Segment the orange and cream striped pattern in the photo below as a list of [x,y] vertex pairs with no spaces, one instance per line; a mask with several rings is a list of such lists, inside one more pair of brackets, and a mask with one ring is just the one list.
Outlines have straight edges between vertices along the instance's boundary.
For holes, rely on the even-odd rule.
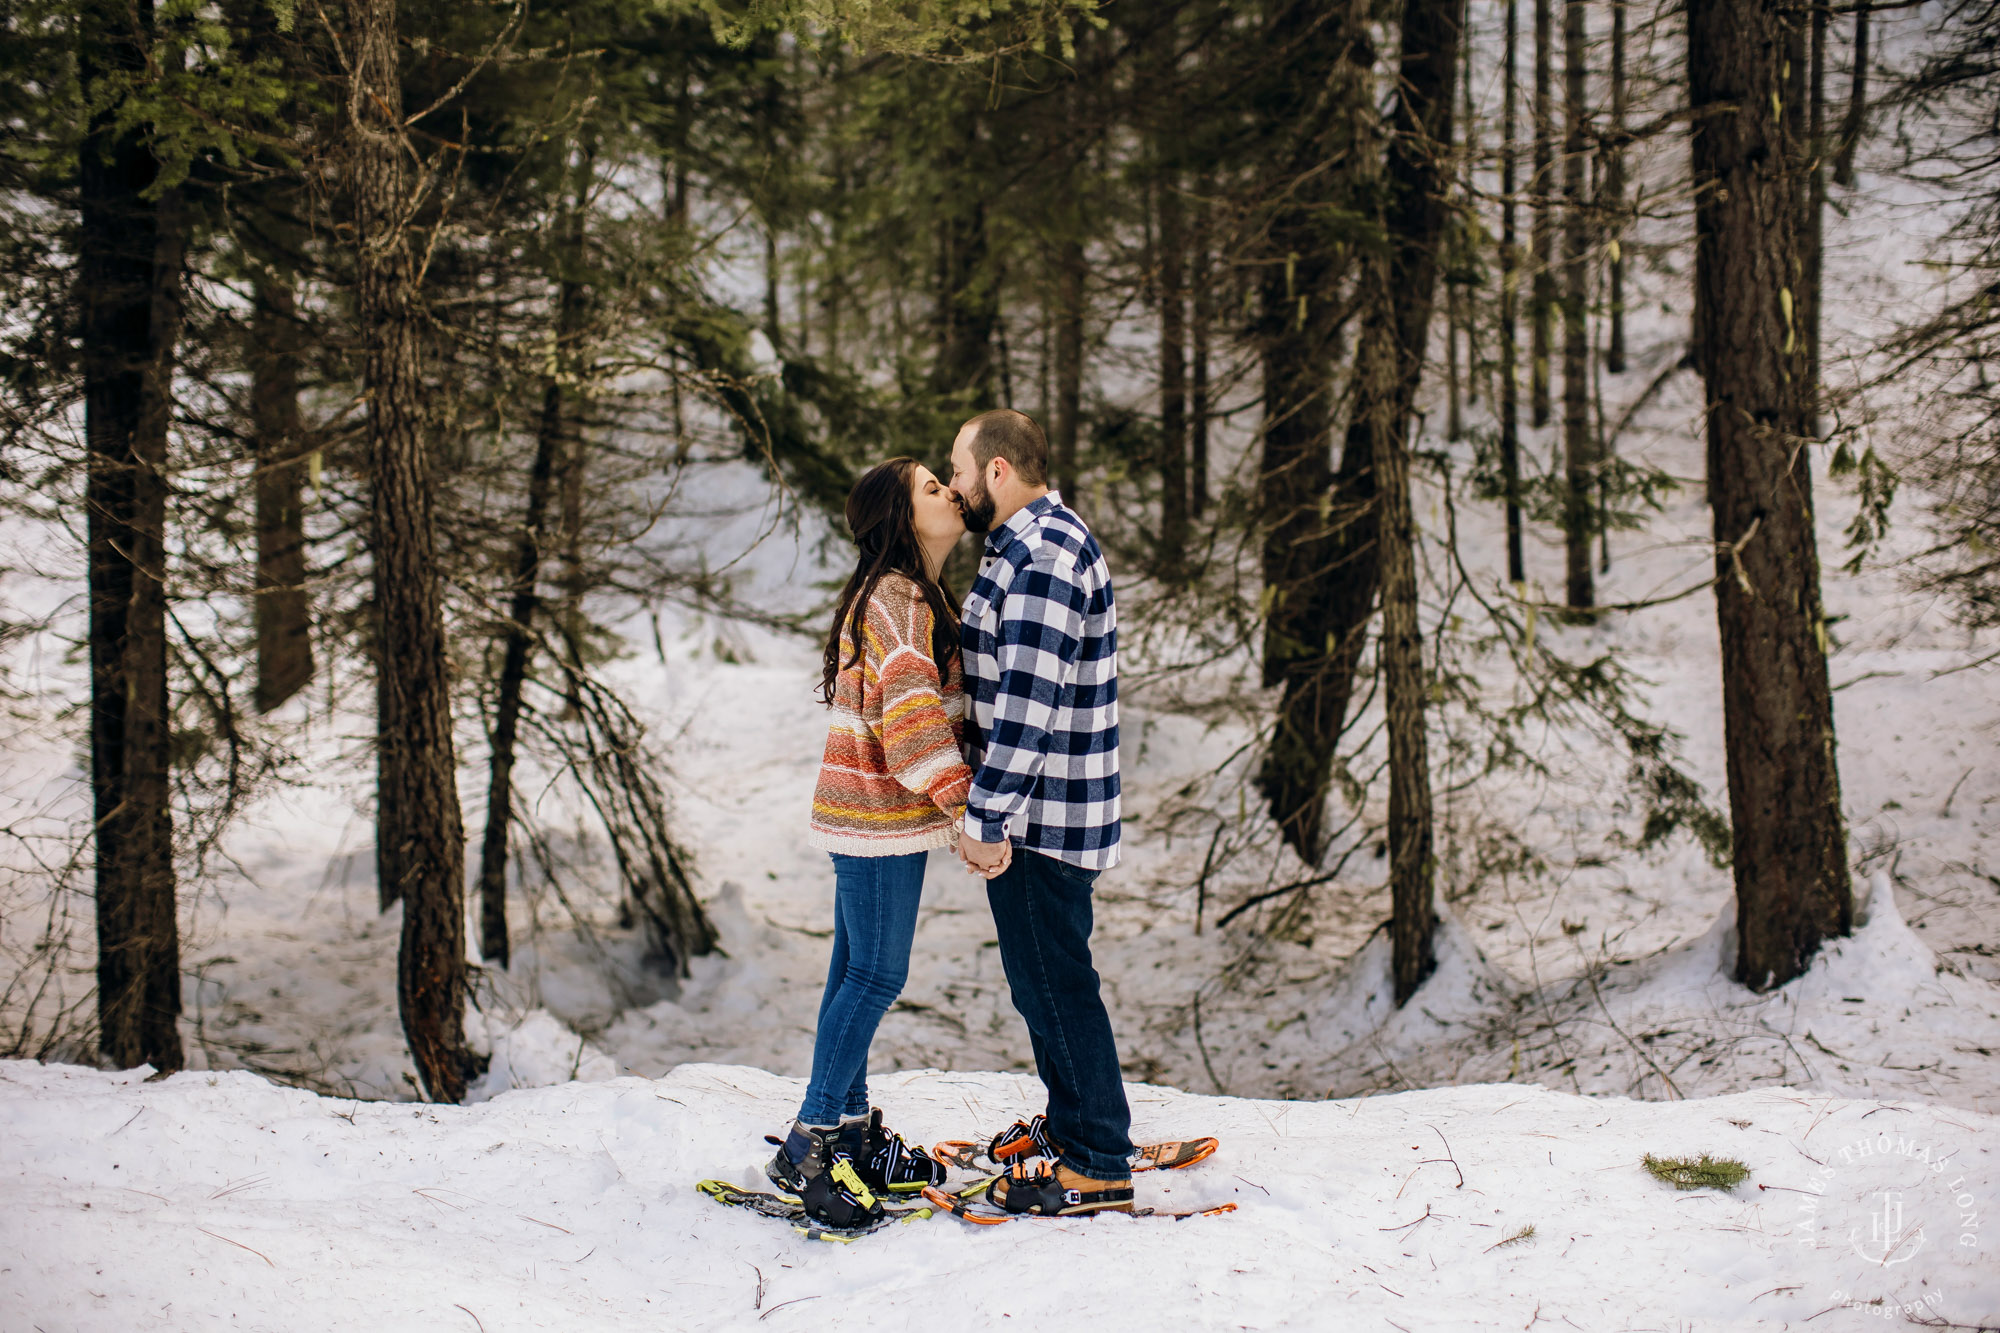
[[[955,824],[962,817],[972,775],[960,751],[967,702],[956,660],[942,681],[932,654],[933,614],[912,579],[892,573],[881,579],[866,609],[862,658],[837,675],[830,727],[813,802],[808,844],[821,850],[859,856],[899,855],[950,846]],[[853,657],[853,646],[843,625],[841,663]]]

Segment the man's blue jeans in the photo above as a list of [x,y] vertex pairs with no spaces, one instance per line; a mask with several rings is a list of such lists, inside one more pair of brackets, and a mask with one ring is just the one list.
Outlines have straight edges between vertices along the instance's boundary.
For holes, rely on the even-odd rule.
[[836,879],[834,940],[827,981],[818,1017],[812,1073],[798,1119],[811,1125],[828,1125],[869,1112],[866,1076],[869,1051],[880,1020],[899,995],[906,979],[928,853],[902,855],[867,857],[831,854]]
[[1130,1117],[1114,1039],[1088,946],[1093,926],[1092,887],[1098,874],[1016,845],[1009,868],[986,884],[1003,964],[1015,1006],[1027,1024],[1038,1071],[1048,1090],[1047,1125],[1061,1148],[1063,1165],[1093,1179],[1127,1179],[1130,1175]]

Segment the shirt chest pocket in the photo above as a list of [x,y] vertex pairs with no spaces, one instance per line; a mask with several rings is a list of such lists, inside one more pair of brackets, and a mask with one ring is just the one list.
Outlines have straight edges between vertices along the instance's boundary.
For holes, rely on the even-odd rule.
[[[980,592],[975,590],[967,594],[962,609],[962,624],[967,631],[978,631],[980,636],[990,642],[992,637],[997,631],[999,618],[997,608]],[[975,642],[969,632],[967,638],[968,642]]]

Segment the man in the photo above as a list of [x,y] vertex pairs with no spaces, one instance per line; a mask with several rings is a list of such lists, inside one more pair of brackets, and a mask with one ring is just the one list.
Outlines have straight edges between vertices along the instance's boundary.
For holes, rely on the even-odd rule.
[[1003,408],[966,421],[952,445],[952,483],[971,532],[987,534],[980,574],[966,598],[962,628],[964,676],[972,703],[973,779],[958,849],[970,869],[984,875],[1013,1002],[1029,1028],[1037,1069],[1048,1091],[1044,1144],[1054,1161],[1052,1170],[1034,1178],[996,1181],[990,1197],[1007,1211],[1060,1214],[1131,1210],[1129,1113],[1114,1039],[1090,956],[1093,881],[1118,862],[1120,833],[1115,618],[1111,585],[1102,552],[1083,521],[1048,486],[1048,448],[1042,429],[1027,415]]

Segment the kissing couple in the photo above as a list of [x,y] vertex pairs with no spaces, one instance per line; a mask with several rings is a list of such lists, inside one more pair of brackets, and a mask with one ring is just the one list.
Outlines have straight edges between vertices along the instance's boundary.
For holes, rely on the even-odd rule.
[[[945,1166],[885,1128],[865,1082],[871,1041],[906,979],[929,851],[951,847],[969,872],[984,878],[1005,974],[1047,1092],[1046,1113],[1001,1137],[1028,1141],[1045,1164],[1036,1174],[1018,1170],[988,1187],[992,1203],[1011,1213],[1059,1215],[1132,1210],[1130,1116],[1113,1035],[1090,956],[1093,881],[1119,861],[1120,811],[1115,609],[1107,562],[1087,526],[1049,485],[1049,448],[1039,424],[1021,412],[998,408],[967,420],[952,442],[948,485],[910,457],[888,459],[859,478],[845,506],[858,556],[825,641],[821,694],[833,713],[811,812],[808,844],[830,854],[834,877],[834,937],[805,1100],[765,1172],[823,1228],[869,1228],[884,1216],[880,1197],[944,1183]],[[946,556],[968,531],[985,536],[979,574],[960,606],[941,579]]]

